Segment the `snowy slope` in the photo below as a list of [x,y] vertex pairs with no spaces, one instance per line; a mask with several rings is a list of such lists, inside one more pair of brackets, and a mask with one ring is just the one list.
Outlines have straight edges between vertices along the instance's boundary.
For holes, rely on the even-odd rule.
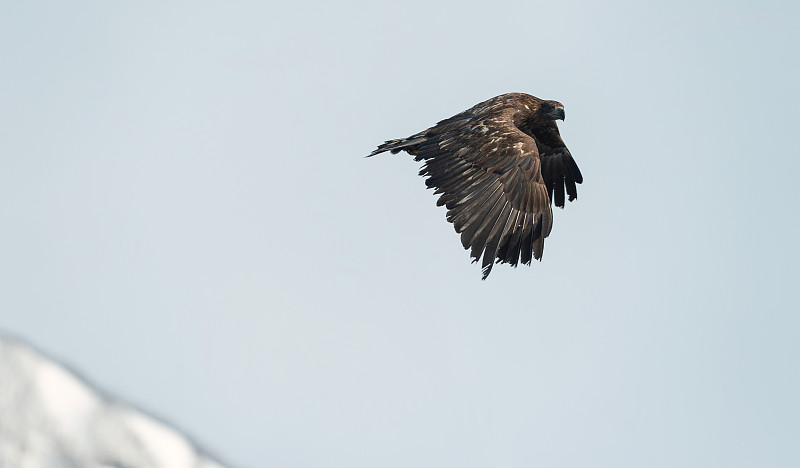
[[221,464],[204,455],[188,438],[172,428],[137,410],[101,396],[96,390],[61,366],[20,342],[0,336],[0,467],[29,468],[83,467],[112,468],[223,468]]

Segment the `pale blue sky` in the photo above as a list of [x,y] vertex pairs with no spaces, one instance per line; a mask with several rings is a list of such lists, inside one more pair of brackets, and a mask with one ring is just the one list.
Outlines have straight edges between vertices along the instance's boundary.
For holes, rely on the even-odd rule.
[[[180,426],[236,466],[327,467],[795,467],[800,465],[800,340],[797,206],[800,8],[796,2],[162,2],[96,2],[4,2],[0,8],[0,220],[0,326],[64,360],[110,391]],[[383,140],[410,135],[492,96],[514,90],[565,103],[562,135],[586,177],[577,201],[557,212],[542,262],[515,270],[499,264],[484,283],[407,154],[362,158]]]

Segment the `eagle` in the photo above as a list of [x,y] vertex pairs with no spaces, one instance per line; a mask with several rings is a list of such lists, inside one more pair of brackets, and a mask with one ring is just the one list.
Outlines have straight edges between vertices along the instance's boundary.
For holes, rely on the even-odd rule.
[[530,265],[533,258],[541,261],[545,238],[551,233],[553,217],[551,204],[563,208],[567,195],[570,202],[577,198],[576,184],[583,183],[582,174],[560,135],[556,122],[565,118],[564,106],[557,101],[545,100],[523,93],[508,93],[484,101],[427,129],[406,138],[388,140],[366,157],[388,151],[394,154],[405,151],[424,164],[419,173],[425,180],[426,185],[440,195],[436,204],[447,208],[446,218],[460,235],[463,247],[469,250],[474,263],[482,259],[482,279],[486,280],[495,262],[507,263],[515,267],[520,263]]

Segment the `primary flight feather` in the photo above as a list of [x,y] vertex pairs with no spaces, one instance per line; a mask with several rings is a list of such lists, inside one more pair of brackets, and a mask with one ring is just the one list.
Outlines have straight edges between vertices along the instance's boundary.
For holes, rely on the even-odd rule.
[[564,120],[564,107],[560,102],[544,100],[522,93],[510,93],[494,97],[410,137],[386,141],[368,156],[372,156],[387,151],[394,153],[405,151],[414,156],[416,161],[425,161],[419,174],[426,177],[426,185],[441,195],[436,203],[447,207],[447,219],[461,235],[462,244],[476,262],[482,258],[483,280],[489,275],[494,263],[530,264],[533,257],[539,261],[543,253],[544,243],[552,228],[552,202],[563,209],[566,196],[572,201],[577,198],[576,185],[584,181],[578,167],[560,136],[555,120]]

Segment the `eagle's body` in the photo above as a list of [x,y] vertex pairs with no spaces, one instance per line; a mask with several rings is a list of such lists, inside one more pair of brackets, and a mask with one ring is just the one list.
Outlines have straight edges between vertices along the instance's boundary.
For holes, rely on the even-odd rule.
[[448,207],[447,220],[453,223],[465,249],[471,249],[471,255],[475,262],[482,258],[483,280],[488,276],[495,261],[516,266],[519,262],[530,264],[532,258],[541,259],[545,238],[549,235],[552,225],[551,201],[563,208],[565,201],[565,190],[571,201],[577,198],[576,183],[582,183],[582,175],[560,136],[555,119],[564,119],[563,105],[555,101],[546,101],[523,93],[509,93],[492,98],[408,138],[387,141],[370,154],[405,151],[426,162],[419,174],[427,177],[426,185],[441,194],[436,205]]

